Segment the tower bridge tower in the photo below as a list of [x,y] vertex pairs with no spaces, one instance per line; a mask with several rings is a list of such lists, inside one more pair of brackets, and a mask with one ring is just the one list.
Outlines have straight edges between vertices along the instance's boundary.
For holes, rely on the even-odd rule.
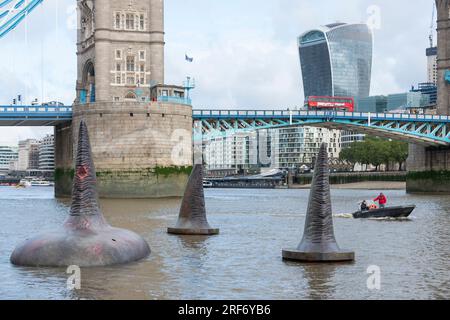
[[[162,0],[78,0],[79,25],[77,47],[78,67],[77,90],[77,102],[83,104],[87,102],[118,102],[133,99],[136,87],[143,89],[155,84],[164,84],[164,11]],[[137,97],[141,99],[148,98],[149,90],[144,90],[148,93]]]
[[438,114],[450,115],[450,0],[436,0],[438,19],[437,23],[438,43]]
[[[416,145],[410,145],[409,156],[407,164],[408,169],[407,188],[409,192],[437,192],[450,194],[450,148],[427,148]],[[442,115],[450,115],[450,0],[436,0],[437,14],[438,52],[437,65],[438,104],[437,109],[438,113]]]
[[73,159],[80,120],[85,121],[89,129],[94,161],[97,169],[99,192],[101,197],[128,198],[142,198],[182,196],[192,162],[192,109],[189,99],[183,99],[184,88],[175,86],[165,86],[164,81],[164,0],[77,0],[79,20],[77,46],[78,74],[76,84],[76,97],[73,108],[73,120],[71,126],[56,127],[55,134],[57,151],[55,156],[56,168],[56,195],[69,195],[71,190]]

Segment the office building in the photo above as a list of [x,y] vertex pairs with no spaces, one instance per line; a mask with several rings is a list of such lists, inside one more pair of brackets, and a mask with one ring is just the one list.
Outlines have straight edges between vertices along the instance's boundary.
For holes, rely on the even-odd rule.
[[394,94],[386,95],[388,96],[381,95],[368,97],[364,98],[360,98],[355,100],[356,106],[356,111],[359,112],[384,113],[389,112],[405,112],[409,109],[417,109],[424,108],[430,105],[430,94],[423,93],[418,90],[417,91]]
[[337,130],[329,130],[324,128],[306,127],[294,127],[280,130],[278,137],[278,147],[279,151],[277,156],[278,168],[283,169],[298,169],[302,166],[310,167],[313,165],[322,143],[326,143],[328,147],[328,154],[330,159],[334,159],[338,158],[341,150],[341,131]]
[[19,171],[23,171],[39,169],[39,142],[34,139],[27,139],[29,140],[19,141],[19,148],[18,169]]
[[417,87],[417,88],[413,86],[413,87],[410,92],[419,92],[423,95],[427,95],[429,100],[429,104],[424,106],[436,106],[437,102],[437,87],[435,83],[419,83]]
[[431,47],[426,49],[427,63],[427,69],[428,83],[433,83],[431,84],[437,85],[437,64],[438,48],[436,47]]
[[[359,98],[369,97],[370,93],[372,62],[373,40],[372,32],[366,24],[356,24],[336,23],[305,32],[298,39],[298,43],[305,98],[312,96],[335,96]],[[344,148],[356,141],[364,140],[364,135],[351,131],[342,131],[340,145]]]
[[55,158],[54,135],[48,135],[42,139],[39,144],[39,170],[48,171],[53,171],[55,168]]
[[335,23],[313,30],[307,31],[298,38],[298,42],[305,97],[313,96],[367,97],[370,93],[373,42],[372,33],[367,24],[355,24]]
[[18,160],[18,152],[17,148],[15,148],[7,146],[0,146],[0,174],[4,174],[8,172],[10,170],[11,164]]

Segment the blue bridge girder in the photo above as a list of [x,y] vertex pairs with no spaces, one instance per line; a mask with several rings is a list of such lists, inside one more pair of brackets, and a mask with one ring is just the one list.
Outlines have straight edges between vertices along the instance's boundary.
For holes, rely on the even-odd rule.
[[266,129],[272,129],[301,126],[320,127],[351,131],[403,141],[426,146],[450,146],[450,117],[435,115],[421,115],[405,114],[344,112],[328,111],[286,111],[272,110],[268,111],[240,110],[194,110],[193,117],[197,127],[201,132],[205,140],[234,133]]
[[[266,129],[272,129],[301,126],[322,127],[332,129],[347,130],[414,143],[427,146],[450,146],[450,116],[377,113],[356,113],[328,111],[296,111],[264,110],[260,111],[250,110],[193,110],[194,131],[199,131],[205,140],[217,136],[223,136],[235,133]],[[0,106],[0,126],[53,126],[72,121],[72,106]]]
[[54,126],[63,123],[72,121],[72,106],[41,106],[43,105],[35,106],[19,106],[15,105],[13,106],[0,106],[0,126]]

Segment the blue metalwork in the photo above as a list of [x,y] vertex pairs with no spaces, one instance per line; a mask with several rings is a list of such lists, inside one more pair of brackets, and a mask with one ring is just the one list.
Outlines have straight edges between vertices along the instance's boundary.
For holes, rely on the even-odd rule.
[[[348,130],[405,141],[430,146],[450,146],[450,116],[377,113],[357,113],[326,111],[281,111],[276,110],[268,111],[222,110],[193,110],[194,127],[201,131],[203,136],[207,138],[216,136],[263,129],[273,129],[296,126],[318,126],[333,129]],[[72,121],[72,106],[0,106],[0,126],[52,126],[59,123]],[[162,97],[160,101],[173,102],[174,97]],[[178,98],[177,103],[187,103],[186,99]]]
[[53,126],[60,123],[69,122],[72,120],[72,106],[60,106],[56,107],[50,106],[0,106],[0,126]]
[[445,80],[448,82],[446,83],[450,83],[450,70],[446,70],[445,73]]
[[328,111],[319,111],[315,112],[305,111],[250,111],[232,110],[228,111],[220,110],[213,111],[199,110],[194,110],[193,116],[194,120],[201,123],[202,131],[206,138],[244,131],[249,131],[263,129],[273,129],[294,126],[318,126],[327,128],[353,131],[426,145],[431,146],[450,146],[450,117],[446,116],[402,114],[368,113],[355,113]]
[[96,101],[96,97],[95,86],[94,84],[91,84],[90,91],[91,91],[90,94],[90,102],[93,103]]
[[0,38],[4,37],[8,33],[17,27],[21,21],[39,5],[44,1],[42,0],[0,0]]
[[157,98],[158,103],[159,102],[164,102],[181,104],[188,105],[192,105],[192,103],[191,99],[186,97],[187,98],[172,96],[161,96]]
[[80,104],[86,104],[87,102],[87,90],[83,89],[81,90],[80,91]]

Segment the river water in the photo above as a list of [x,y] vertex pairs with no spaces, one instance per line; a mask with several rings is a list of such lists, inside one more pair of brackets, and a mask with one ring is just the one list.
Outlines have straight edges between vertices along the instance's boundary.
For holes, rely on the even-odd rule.
[[[165,229],[175,223],[181,199],[147,200],[102,200],[101,205],[105,216],[112,225],[130,229],[144,236],[152,248],[152,255],[144,261],[128,265],[107,268],[81,269],[81,290],[68,290],[66,269],[39,269],[16,267],[10,264],[9,257],[15,246],[29,236],[51,230],[62,225],[68,213],[70,201],[54,199],[52,188],[33,188],[18,190],[8,187],[0,187],[0,299],[291,299],[450,299],[450,196],[408,195],[403,191],[386,192],[391,204],[416,204],[417,208],[409,220],[354,220],[344,213],[353,212],[359,200],[373,198],[378,192],[357,190],[332,190],[336,238],[340,246],[356,252],[356,263],[327,265],[282,262],[280,249],[295,247],[301,241],[309,190],[227,190],[215,189],[205,190],[210,225],[221,228],[221,235],[213,237],[181,237],[168,235]],[[381,290],[369,290],[367,284],[369,266],[379,266],[381,273]]]

